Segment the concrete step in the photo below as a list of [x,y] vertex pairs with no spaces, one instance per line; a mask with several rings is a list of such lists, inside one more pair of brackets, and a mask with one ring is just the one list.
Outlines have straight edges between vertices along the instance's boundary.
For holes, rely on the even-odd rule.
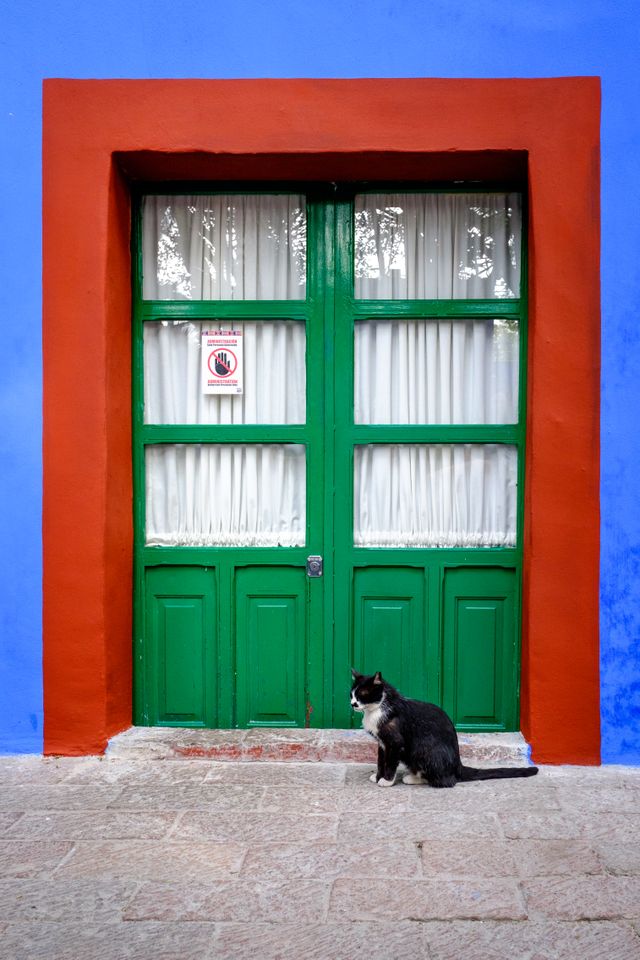
[[[246,730],[221,730],[157,727],[132,727],[111,739],[106,752],[108,757],[123,759],[162,760],[205,759],[213,761],[346,762],[376,763],[377,749],[375,741],[362,730],[276,728],[257,728]],[[521,733],[459,733],[460,749],[464,764],[474,766],[525,766],[529,764],[530,748]]]

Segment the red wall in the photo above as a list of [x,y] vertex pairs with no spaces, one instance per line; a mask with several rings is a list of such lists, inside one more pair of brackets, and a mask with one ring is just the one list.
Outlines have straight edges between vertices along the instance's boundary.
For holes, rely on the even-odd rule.
[[128,179],[398,179],[477,178],[514,173],[528,157],[530,221],[530,312],[522,679],[522,727],[539,762],[596,763],[599,759],[598,624],[599,295],[599,82],[591,77],[536,80],[45,81],[44,97],[44,641],[45,753],[102,752],[109,737],[131,723],[132,492],[130,418],[130,284]]

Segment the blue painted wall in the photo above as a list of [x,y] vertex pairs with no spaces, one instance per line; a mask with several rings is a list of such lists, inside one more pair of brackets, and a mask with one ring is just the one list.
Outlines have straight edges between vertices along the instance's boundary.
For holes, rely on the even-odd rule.
[[640,404],[640,263],[636,238],[640,215],[640,95],[637,66],[640,35],[636,0],[566,0],[464,5],[454,0],[279,0],[191,1],[130,0],[58,0],[54,5],[43,0],[0,1],[0,322],[2,326],[0,397],[0,752],[41,751],[42,742],[41,637],[41,515],[40,190],[41,82],[44,77],[81,78],[367,76],[516,77],[601,75],[603,88],[603,176],[602,531],[601,594],[603,761],[640,763],[640,432],[637,427]]

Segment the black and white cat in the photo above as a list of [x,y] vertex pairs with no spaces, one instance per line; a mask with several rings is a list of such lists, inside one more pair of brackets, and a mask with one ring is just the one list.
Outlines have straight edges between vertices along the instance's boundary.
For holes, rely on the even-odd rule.
[[382,787],[393,786],[399,763],[403,762],[409,771],[401,778],[405,784],[426,783],[433,787],[452,787],[461,782],[501,778],[530,777],[538,772],[538,767],[478,769],[462,765],[457,735],[453,723],[445,712],[434,704],[406,698],[382,678],[380,671],[372,676],[364,676],[352,669],[351,707],[363,713],[363,728],[378,740],[377,772],[369,778]]

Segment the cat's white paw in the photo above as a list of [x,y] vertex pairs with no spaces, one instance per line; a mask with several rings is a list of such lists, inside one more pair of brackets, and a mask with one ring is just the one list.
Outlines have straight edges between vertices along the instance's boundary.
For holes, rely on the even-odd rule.
[[413,785],[418,784],[423,784],[427,782],[421,774],[414,774],[409,772],[402,777],[403,784]]
[[379,787],[392,787],[395,782],[395,778],[391,780],[388,780],[384,778],[380,778],[377,782]]
[[374,783],[377,782],[377,773],[375,772],[370,775],[369,780]]

